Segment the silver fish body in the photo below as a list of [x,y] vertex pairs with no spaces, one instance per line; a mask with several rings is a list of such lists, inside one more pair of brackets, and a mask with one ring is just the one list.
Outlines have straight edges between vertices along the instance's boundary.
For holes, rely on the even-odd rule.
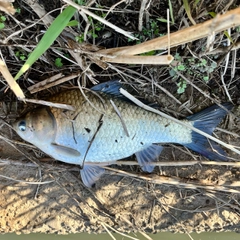
[[[28,113],[14,124],[15,131],[25,140],[33,144],[46,153],[56,159],[67,163],[76,164],[83,166],[89,162],[96,163],[102,162],[107,163],[131,156],[135,153],[139,163],[144,171],[152,172],[153,166],[147,163],[156,161],[161,152],[162,147],[155,144],[172,143],[181,144],[201,153],[195,146],[200,147],[206,147],[193,143],[199,134],[194,136],[192,130],[177,123],[145,110],[125,100],[123,100],[114,94],[108,94],[108,90],[98,91],[99,95],[90,91],[85,92],[84,97],[78,89],[73,89],[58,94],[48,99],[53,102],[68,104],[75,107],[75,111],[68,111],[57,108],[50,108],[46,107],[38,108]],[[87,186],[91,186],[99,177],[103,171],[98,167],[84,167],[81,173],[84,182]],[[209,112],[205,111],[202,115],[187,119],[182,121],[192,126],[198,121],[200,121],[199,129],[205,125],[201,123],[201,118],[205,118],[209,116]],[[207,150],[208,155],[203,152],[202,154],[210,158],[216,157],[221,160],[226,157],[215,153],[211,153]],[[215,115],[222,117],[227,113],[216,106],[214,112]],[[220,120],[211,119],[207,118],[207,120],[214,123],[214,128],[210,131],[204,131],[211,134],[216,125]],[[217,151],[224,155],[223,151],[217,145]],[[206,141],[204,138],[204,143],[206,146]],[[111,84],[115,86],[116,82]]]

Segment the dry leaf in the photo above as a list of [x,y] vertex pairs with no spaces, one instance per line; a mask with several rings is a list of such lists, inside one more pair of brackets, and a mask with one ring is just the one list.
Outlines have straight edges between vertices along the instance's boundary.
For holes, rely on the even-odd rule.
[[12,14],[13,15],[16,11],[13,6],[11,2],[14,2],[14,0],[0,0],[0,10],[5,12],[9,14]]

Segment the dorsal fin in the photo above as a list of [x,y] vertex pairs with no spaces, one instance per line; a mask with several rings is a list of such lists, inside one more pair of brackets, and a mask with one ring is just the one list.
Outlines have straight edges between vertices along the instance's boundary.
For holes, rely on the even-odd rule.
[[[128,102],[134,104],[133,102],[120,93],[120,88],[126,89],[126,87],[119,81],[121,80],[110,80],[110,81],[98,84],[92,87],[91,90],[98,92],[104,93]],[[147,100],[140,98],[137,97],[140,101],[147,105],[152,107],[156,109],[158,109],[161,107],[156,103],[149,103]],[[136,95],[136,91],[131,88],[127,88],[131,94]]]
[[92,87],[91,90],[98,92],[99,92],[111,95],[115,97],[125,98],[126,99],[120,92],[120,88],[124,87],[123,86],[120,82],[120,80],[110,80],[110,81],[98,84]]

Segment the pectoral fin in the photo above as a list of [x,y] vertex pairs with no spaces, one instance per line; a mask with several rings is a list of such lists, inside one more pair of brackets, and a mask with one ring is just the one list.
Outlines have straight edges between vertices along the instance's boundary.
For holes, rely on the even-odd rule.
[[139,152],[135,153],[136,156],[139,164],[143,171],[148,172],[150,172],[149,173],[153,171],[154,167],[153,165],[149,165],[149,163],[153,163],[156,162],[159,156],[160,155],[163,148],[163,147],[156,145],[150,145],[150,146],[146,148]]
[[100,177],[104,174],[105,170],[102,168],[98,166],[86,165],[84,165],[83,169],[80,170],[81,177],[84,184],[85,185],[88,187],[93,187],[93,186]]
[[63,155],[64,157],[73,158],[80,157],[81,155],[82,154],[78,151],[72,148],[65,146],[59,145],[55,143],[52,143],[51,145],[54,151],[55,151],[59,154]]

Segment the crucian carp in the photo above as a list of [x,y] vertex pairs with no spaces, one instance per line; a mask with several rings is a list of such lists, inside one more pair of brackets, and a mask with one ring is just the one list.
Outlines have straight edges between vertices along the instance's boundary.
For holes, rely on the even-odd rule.
[[[39,107],[29,112],[17,120],[13,125],[15,130],[21,138],[33,144],[47,154],[57,160],[72,164],[77,164],[83,167],[80,171],[83,182],[86,186],[91,187],[99,178],[104,173],[104,169],[97,163],[104,163],[108,164],[135,154],[139,164],[143,171],[152,172],[155,166],[148,164],[156,162],[163,148],[160,144],[172,143],[181,144],[192,150],[201,154],[211,160],[227,160],[226,154],[219,145],[196,132],[173,121],[162,117],[155,113],[143,109],[133,103],[120,94],[119,89],[123,86],[117,81],[110,81],[110,82],[99,84],[91,88],[91,91],[85,91],[84,97],[78,89],[67,90],[52,96],[49,100],[56,103],[62,103],[71,105],[75,107],[75,111],[69,111],[53,107]],[[206,133],[211,135],[215,128],[228,112],[216,104],[200,112],[188,117],[182,121]],[[228,110],[232,109],[232,104],[228,103],[223,103],[224,108]]]

